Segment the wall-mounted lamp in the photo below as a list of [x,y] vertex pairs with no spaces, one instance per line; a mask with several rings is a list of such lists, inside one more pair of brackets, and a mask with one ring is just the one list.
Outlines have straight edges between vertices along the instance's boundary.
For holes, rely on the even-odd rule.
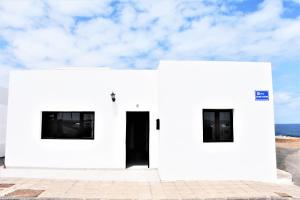
[[115,97],[115,93],[113,91],[111,94],[112,101],[115,102],[116,98]]

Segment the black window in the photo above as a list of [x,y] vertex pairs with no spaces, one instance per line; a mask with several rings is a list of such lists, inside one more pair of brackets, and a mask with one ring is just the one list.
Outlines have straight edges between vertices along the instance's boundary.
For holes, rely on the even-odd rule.
[[203,112],[203,142],[233,142],[233,110],[231,109],[204,109]]
[[42,112],[42,139],[94,139],[94,112]]

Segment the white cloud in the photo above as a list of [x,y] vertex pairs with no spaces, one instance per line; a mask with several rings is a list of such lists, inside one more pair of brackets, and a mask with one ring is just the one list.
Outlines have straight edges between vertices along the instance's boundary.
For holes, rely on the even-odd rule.
[[0,4],[0,28],[8,27],[19,28],[29,28],[29,27],[34,25],[36,19],[44,15],[45,15],[44,9],[42,1],[26,1],[28,0],[21,1],[17,1],[11,0],[13,1],[1,1]]
[[290,103],[292,99],[292,95],[288,92],[275,92],[274,95],[274,100],[276,104],[286,104]]
[[295,93],[283,91],[278,91],[274,93],[274,97],[275,103],[276,105],[280,105],[287,106],[291,108],[300,108],[300,93]]
[[277,123],[299,123],[300,115],[300,93],[296,93],[284,91],[279,91],[274,93],[275,109],[275,115]]
[[[0,57],[0,64],[13,66],[18,62],[28,68],[72,66],[106,66],[119,67],[147,65],[142,67],[155,67],[159,59],[208,59],[253,60],[282,60],[297,56],[300,49],[300,18],[290,19],[282,18],[283,6],[282,0],[266,0],[260,5],[258,10],[247,14],[240,12],[230,12],[230,6],[219,0],[208,2],[202,1],[182,1],[178,0],[150,1],[145,0],[113,2],[107,0],[73,1],[66,0],[60,1],[45,1],[26,0],[22,1],[0,1],[0,36],[7,41],[9,45],[4,51],[11,56]],[[12,57],[14,62],[10,63]]]
[[45,6],[49,7],[50,11],[55,13],[56,12],[66,16],[86,16],[103,15],[108,13],[112,9],[109,6],[110,1],[106,0],[100,0],[102,1],[96,0],[88,0],[90,1],[82,0],[75,0],[77,1],[69,0],[59,1],[53,0],[55,1],[46,1]]
[[49,27],[51,28],[38,29],[30,30],[25,32],[21,32],[13,39],[11,44],[14,49],[14,55],[24,64],[29,67],[42,67],[47,66],[47,61],[54,61],[63,64],[78,51],[74,46],[74,38],[62,29],[57,27]]
[[290,0],[290,1],[300,4],[300,0]]
[[[9,70],[17,68],[53,68],[69,66],[81,67],[106,66],[118,68],[134,67],[139,68],[155,68],[160,59],[198,59],[270,61],[283,64],[287,61],[299,61],[300,43],[300,17],[288,18],[283,17],[283,13],[292,8],[286,8],[284,2],[292,2],[300,4],[300,0],[265,0],[259,5],[257,10],[246,12],[235,10],[234,5],[237,1],[241,4],[243,0],[232,0],[225,1],[219,0],[205,1],[167,0],[134,0],[130,1],[94,0],[52,0],[24,0],[20,1],[11,0],[9,1],[0,1],[0,86],[7,87]],[[295,89],[290,91],[280,91],[275,93],[276,122],[289,122],[300,119],[300,95]]]

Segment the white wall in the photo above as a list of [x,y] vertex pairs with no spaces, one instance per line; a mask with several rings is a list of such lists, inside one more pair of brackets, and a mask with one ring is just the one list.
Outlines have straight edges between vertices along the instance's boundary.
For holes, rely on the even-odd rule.
[[[276,177],[275,146],[273,110],[273,96],[271,72],[271,67],[269,63],[226,62],[172,62],[165,61],[160,63],[159,70],[111,70],[107,69],[57,70],[43,70],[15,71],[11,72],[9,88],[7,139],[6,146],[6,166],[11,167],[87,168],[125,168],[125,155],[126,111],[150,111],[150,167],[154,168],[159,167],[160,177],[164,180],[219,179],[260,180],[273,181]],[[41,140],[41,111],[95,111],[95,140]],[[203,143],[202,134],[202,110],[206,108],[229,108],[234,110],[234,143]],[[255,101],[255,90],[270,90],[270,101]],[[155,129],[155,121],[158,117],[162,120],[159,133]],[[116,102],[112,103],[110,96],[111,91],[116,92]]]
[[[159,66],[159,111],[161,121],[160,140],[160,156],[159,167],[160,175],[163,180],[200,179],[229,179],[262,180],[271,181],[276,179],[276,165],[274,123],[271,65],[267,63],[229,62],[174,62],[162,61]],[[233,109],[234,143],[203,143],[202,109],[216,109],[228,108]],[[270,90],[270,101],[255,101],[255,90]]]
[[6,118],[7,112],[7,100],[8,92],[6,88],[0,87],[0,157],[3,157],[5,153],[5,144],[6,126],[6,122],[7,116]]
[[0,157],[3,157],[5,154],[5,143],[6,127],[6,122],[7,106],[5,105],[1,105],[0,103]]
[[[158,166],[158,135],[155,129],[155,121],[157,117],[157,72],[153,70],[120,70],[98,69],[74,69],[72,70],[48,70],[12,71],[10,75],[8,111],[8,120],[6,150],[6,165],[9,167],[39,167],[62,168],[125,168],[126,111],[150,111],[150,167],[154,168]],[[41,140],[41,111],[95,111],[95,140]],[[110,95],[112,91],[116,93],[116,103],[112,102]],[[135,106],[139,104],[138,108]]]

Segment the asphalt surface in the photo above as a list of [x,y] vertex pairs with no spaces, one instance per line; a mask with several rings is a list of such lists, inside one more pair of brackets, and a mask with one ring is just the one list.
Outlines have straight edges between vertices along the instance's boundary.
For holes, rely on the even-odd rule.
[[300,186],[300,149],[298,148],[290,148],[280,147],[276,147],[277,161],[277,168],[288,172],[292,174],[293,178],[293,182],[297,185]]

